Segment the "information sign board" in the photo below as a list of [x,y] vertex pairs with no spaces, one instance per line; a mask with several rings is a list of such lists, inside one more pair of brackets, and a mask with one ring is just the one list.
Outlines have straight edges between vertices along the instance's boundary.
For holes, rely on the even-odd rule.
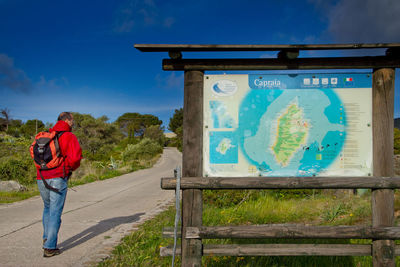
[[372,175],[372,73],[334,73],[308,74],[292,74],[205,75],[204,82],[203,175],[215,177],[272,176],[366,176]]

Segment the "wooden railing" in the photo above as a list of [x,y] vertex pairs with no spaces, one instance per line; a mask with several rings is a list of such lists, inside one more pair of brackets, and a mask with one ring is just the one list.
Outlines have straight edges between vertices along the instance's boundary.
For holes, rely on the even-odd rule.
[[[186,227],[184,237],[188,240],[217,239],[336,239],[357,239],[390,240],[400,239],[400,227],[384,226],[377,227],[367,226],[310,226],[298,224],[266,224],[261,225],[219,226],[208,226]],[[359,188],[376,189],[395,189],[400,188],[400,177],[238,177],[234,178],[216,177],[182,177],[181,182],[181,189],[209,189],[213,190],[230,189],[349,189]],[[202,255],[227,256],[299,256],[304,255],[323,256],[372,256],[372,245],[334,244],[233,244],[225,245],[202,245]],[[176,178],[161,178],[161,189],[170,190],[176,189]],[[163,247],[160,251],[161,256],[172,256],[172,247]],[[163,237],[173,237],[173,229],[165,228],[163,232]],[[395,246],[393,252],[395,256],[400,256],[400,246]],[[175,253],[180,254],[180,248]],[[177,236],[181,237],[180,230]]]

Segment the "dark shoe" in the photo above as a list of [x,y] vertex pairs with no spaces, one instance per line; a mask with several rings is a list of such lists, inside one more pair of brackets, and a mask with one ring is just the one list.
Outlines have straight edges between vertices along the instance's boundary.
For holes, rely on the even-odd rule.
[[44,252],[43,257],[50,257],[58,255],[61,253],[60,249],[48,249],[44,248]]

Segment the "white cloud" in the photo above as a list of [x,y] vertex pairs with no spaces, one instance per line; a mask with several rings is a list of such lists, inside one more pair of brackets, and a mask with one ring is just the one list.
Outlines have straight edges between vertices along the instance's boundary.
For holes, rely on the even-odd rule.
[[56,90],[61,89],[65,86],[68,86],[69,84],[69,83],[68,79],[64,77],[51,79],[50,80],[46,80],[46,79],[43,75],[41,76],[40,77],[40,81],[35,84],[35,87],[39,89],[52,90]]
[[399,17],[400,11],[400,0],[341,0],[335,4],[322,3],[320,0],[310,0],[320,11],[320,13],[325,15],[328,23],[327,33],[333,38],[335,42],[343,42],[347,43],[362,42],[374,43],[389,42],[400,42],[400,21]]
[[183,88],[184,84],[184,74],[176,75],[176,72],[172,72],[167,78],[166,82],[166,86],[169,88]]
[[266,52],[260,55],[260,58],[277,58],[278,51],[277,53],[277,51],[273,51],[269,52],[270,51]]
[[169,28],[175,23],[175,19],[173,17],[164,15],[155,1],[151,0],[146,0],[142,1],[138,0],[126,0],[116,11],[114,26],[114,32],[121,33],[127,33],[133,31],[135,27],[148,26],[160,26],[165,28]]
[[183,91],[184,83],[184,73],[177,75],[176,72],[172,72],[172,73],[167,76],[168,77],[163,77],[162,75],[158,74],[156,75],[155,80],[157,82],[157,86],[162,88],[171,89],[182,89]]
[[32,82],[23,70],[19,69],[14,66],[14,60],[5,54],[0,54],[0,90],[12,90],[18,92],[28,93],[33,89]]
[[48,80],[44,76],[40,76],[40,80],[36,82],[32,82],[32,81],[23,70],[17,68],[14,64],[14,60],[10,57],[4,54],[0,54],[0,90],[8,91],[12,91],[18,93],[22,92],[27,94],[33,91],[50,90],[57,90],[69,85],[69,81],[66,77],[56,78]]
[[163,22],[164,27],[169,28],[171,28],[175,22],[175,19],[172,17],[168,17],[164,20],[164,24]]
[[135,24],[133,20],[126,19],[128,20],[124,20],[119,23],[116,23],[116,26],[114,27],[114,31],[120,33],[122,33],[131,32]]

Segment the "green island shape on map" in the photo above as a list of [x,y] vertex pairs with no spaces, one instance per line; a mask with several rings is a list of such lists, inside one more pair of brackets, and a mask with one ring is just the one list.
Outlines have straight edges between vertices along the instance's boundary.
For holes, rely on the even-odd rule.
[[216,151],[222,154],[223,155],[225,155],[227,151],[228,150],[232,147],[235,147],[231,144],[231,140],[227,138],[224,138],[219,144],[217,148],[216,147]]
[[307,138],[309,125],[303,118],[303,110],[298,106],[297,102],[290,104],[282,115],[278,118],[277,123],[277,131],[275,144],[272,147],[276,160],[282,166],[286,166],[289,164],[290,160],[298,149],[305,143]]

